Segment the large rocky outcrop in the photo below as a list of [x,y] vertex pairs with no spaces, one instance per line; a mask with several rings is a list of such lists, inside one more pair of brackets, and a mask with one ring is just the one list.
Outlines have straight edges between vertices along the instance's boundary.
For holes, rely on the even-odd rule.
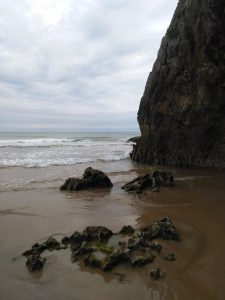
[[170,25],[160,47],[157,59],[147,81],[143,97],[142,97],[138,113],[138,120],[141,131],[141,137],[134,147],[131,157],[138,162],[183,167],[225,167],[225,0],[180,0]]

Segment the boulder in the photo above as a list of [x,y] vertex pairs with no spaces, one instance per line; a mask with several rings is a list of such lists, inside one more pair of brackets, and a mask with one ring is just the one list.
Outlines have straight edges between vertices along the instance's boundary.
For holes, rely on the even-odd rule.
[[94,169],[90,167],[86,169],[85,170],[82,178],[71,177],[65,181],[65,182],[60,188],[60,190],[80,190],[94,188],[109,188],[113,186],[112,182],[111,181],[107,175],[103,172],[99,170]]
[[148,271],[147,272],[149,276],[155,280],[158,280],[164,278],[165,274],[164,270],[163,270],[160,268],[153,268]]
[[163,258],[168,261],[172,261],[176,260],[176,255],[173,253],[167,255]]

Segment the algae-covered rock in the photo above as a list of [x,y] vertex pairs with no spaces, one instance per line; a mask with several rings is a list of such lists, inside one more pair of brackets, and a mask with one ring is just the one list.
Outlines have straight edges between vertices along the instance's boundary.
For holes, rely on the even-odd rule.
[[[157,241],[152,241],[153,239],[160,238],[171,240],[180,240],[179,236],[169,217],[166,218],[156,221],[152,225],[134,229],[131,225],[123,226],[121,230],[117,233],[114,233],[109,229],[103,226],[88,226],[81,232],[76,231],[69,237],[64,237],[61,245],[56,239],[52,237],[48,239],[42,244],[36,243],[28,250],[23,253],[24,256],[27,256],[27,260],[26,264],[29,271],[34,272],[42,269],[46,259],[41,258],[40,254],[44,251],[62,250],[70,246],[71,254],[71,260],[73,263],[77,262],[86,266],[102,269],[102,271],[109,271],[121,263],[126,263],[134,267],[142,267],[153,262],[156,255],[160,253],[162,248]],[[156,278],[161,276],[160,270],[156,270],[150,275]],[[168,254],[165,259],[172,261],[175,260],[175,254]]]

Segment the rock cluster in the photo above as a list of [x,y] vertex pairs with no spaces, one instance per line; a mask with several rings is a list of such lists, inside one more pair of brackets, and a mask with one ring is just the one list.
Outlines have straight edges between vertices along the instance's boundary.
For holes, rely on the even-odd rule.
[[225,168],[225,53],[225,5],[224,0],[180,0],[166,34],[162,40],[157,59],[148,78],[138,112],[138,120],[141,132],[141,138],[135,140],[136,144],[131,154],[132,159],[138,162],[157,165],[166,165],[180,167],[214,167]]
[[[175,240],[179,242],[180,238],[171,220],[167,217],[159,221],[155,221],[152,225],[136,229],[131,226],[124,226],[118,233],[114,233],[109,229],[103,226],[88,226],[81,232],[76,231],[69,237],[64,237],[60,243],[52,237],[42,244],[35,243],[32,248],[24,252],[23,255],[27,257],[26,266],[30,272],[40,271],[43,267],[46,259],[41,257],[41,254],[46,250],[60,250],[70,247],[71,253],[71,261],[82,263],[83,265],[102,269],[100,270],[107,271],[111,270],[117,265],[124,262],[128,263],[133,267],[141,267],[149,264],[153,262],[157,254],[161,253],[162,247],[155,239]],[[170,261],[175,260],[175,254],[170,254],[165,257]],[[162,277],[160,272],[158,270],[155,276],[151,275],[158,278]]]
[[140,176],[129,182],[123,186],[121,188],[128,192],[133,192],[140,193],[144,190],[146,189],[150,189],[155,191],[159,191],[160,186],[173,186],[174,180],[173,174],[171,172],[165,171],[154,171],[151,175],[151,173]]
[[82,178],[71,177],[66,180],[64,184],[60,187],[60,190],[80,190],[92,188],[109,188],[113,186],[112,182],[111,181],[107,175],[103,172],[99,170],[94,169],[90,167],[86,169],[85,170]]
[[[128,192],[132,192],[141,193],[143,190],[148,189],[155,191],[159,191],[160,186],[173,186],[174,181],[174,177],[172,173],[168,171],[155,171],[152,173],[146,174],[138,177],[129,182],[123,186],[121,188]],[[72,177],[68,178],[65,182],[60,188],[60,190],[68,190],[72,191],[79,190],[94,188],[108,188],[113,186],[108,176],[103,172],[90,167],[84,170],[83,178],[78,178]]]

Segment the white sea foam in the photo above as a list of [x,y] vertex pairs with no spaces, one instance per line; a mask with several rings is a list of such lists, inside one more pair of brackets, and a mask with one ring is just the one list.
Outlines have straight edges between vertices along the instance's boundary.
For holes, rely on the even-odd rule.
[[133,145],[127,142],[128,137],[127,135],[113,136],[108,136],[93,136],[56,138],[54,137],[43,137],[33,138],[29,137],[9,139],[0,139],[0,167],[11,167],[15,166],[30,167],[46,167],[52,165],[70,165],[80,163],[100,161],[109,161],[120,160],[128,158]]

